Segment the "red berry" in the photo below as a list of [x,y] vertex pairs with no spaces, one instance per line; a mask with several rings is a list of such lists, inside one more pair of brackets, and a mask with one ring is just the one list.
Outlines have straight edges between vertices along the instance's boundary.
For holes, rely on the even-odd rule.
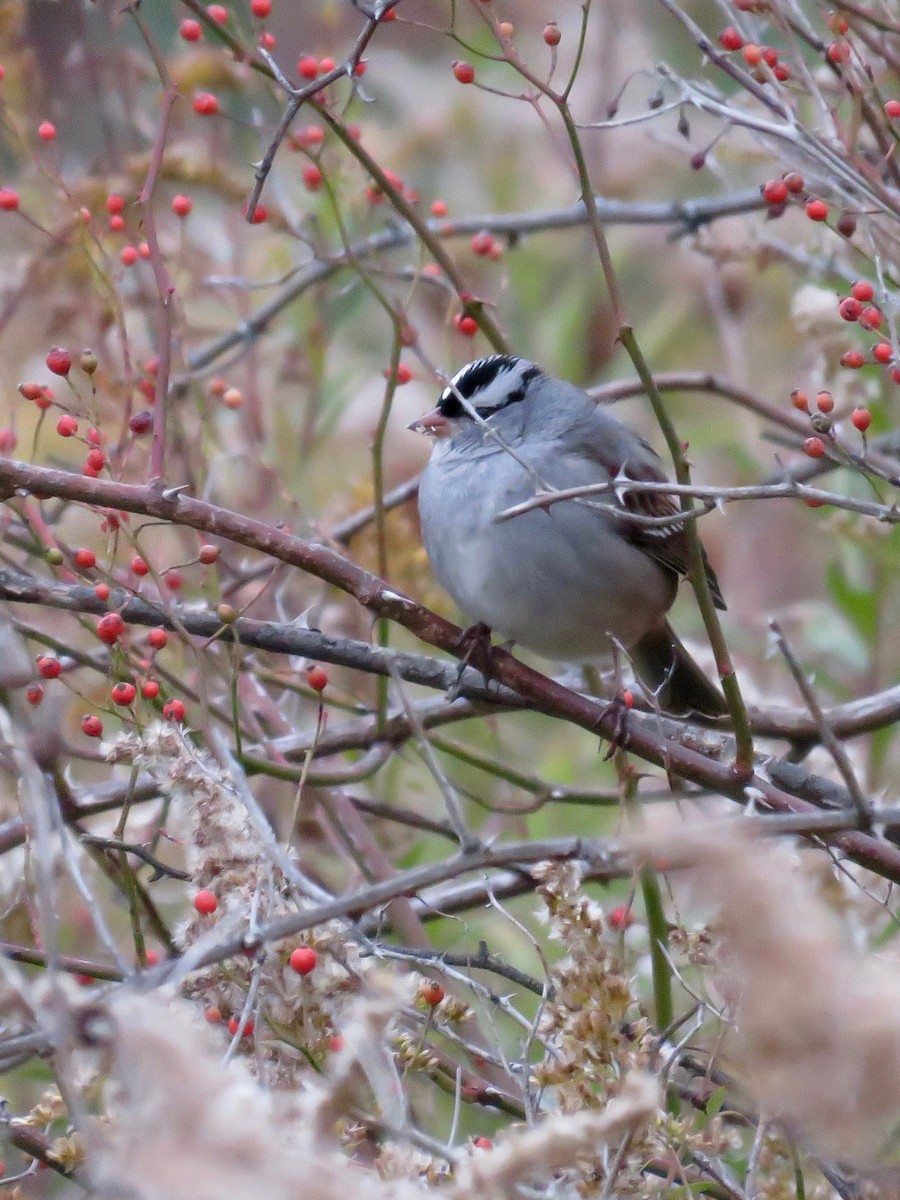
[[192,902],[195,909],[200,915],[210,915],[216,911],[218,907],[218,903],[217,898],[213,892],[207,889],[201,889],[195,895]]
[[342,1035],[337,1034],[330,1037],[328,1045],[330,1051],[336,1053],[343,1049],[346,1041]]
[[803,392],[795,388],[791,393],[791,401],[793,406],[800,411],[808,412],[809,406],[808,396]]
[[300,58],[297,64],[297,70],[299,75],[303,78],[310,80],[317,78],[319,71],[319,62],[312,56],[308,55]]
[[111,216],[109,223],[109,228],[111,232],[120,232],[125,229],[125,220],[123,216],[119,214]]
[[134,556],[131,560],[130,565],[130,569],[133,574],[139,576],[146,576],[149,571],[148,563],[140,556]]
[[874,306],[870,306],[863,309],[858,318],[860,325],[864,328],[871,330],[878,329],[881,325],[883,320],[883,316],[880,310]]
[[857,321],[863,309],[863,307],[859,300],[852,296],[843,298],[839,305],[839,311],[840,315],[845,321],[852,322]]
[[828,391],[823,390],[817,393],[816,402],[818,410],[823,413],[830,413],[834,408],[834,400],[832,394]]
[[89,569],[96,566],[96,558],[95,554],[92,550],[85,548],[80,548],[75,552],[74,559],[77,566],[82,569]]
[[367,64],[366,60],[360,60],[355,66],[353,72],[355,76],[360,77],[364,75],[367,68]]
[[183,577],[177,570],[169,570],[164,577],[165,586],[171,591],[177,591],[181,589],[183,585]]
[[14,211],[18,209],[20,202],[20,197],[17,191],[6,187],[0,188],[0,211]]
[[148,699],[154,699],[159,695],[160,689],[159,683],[155,680],[147,679],[142,685],[141,690],[142,696]]
[[483,1136],[478,1136],[473,1139],[472,1146],[482,1150],[489,1150],[493,1149],[493,1143],[491,1139]]
[[104,582],[98,582],[95,586],[94,590],[96,597],[105,603],[110,597],[110,588],[108,584]]
[[453,65],[453,72],[457,81],[463,84],[471,84],[475,78],[475,71],[472,65],[463,61],[456,61]]
[[802,176],[796,172],[789,172],[783,176],[784,182],[788,190],[792,194],[799,194],[805,189],[805,182]]
[[111,697],[114,703],[118,705],[125,706],[131,705],[135,699],[136,695],[136,690],[133,684],[129,682],[119,682],[113,686],[111,693]]
[[840,65],[846,64],[849,61],[851,53],[851,48],[849,43],[843,40],[838,40],[833,42],[827,47],[826,54],[828,58],[833,64]]
[[163,708],[163,716],[168,720],[178,723],[183,722],[185,715],[185,706],[179,699],[172,699],[165,704]]
[[824,456],[826,452],[826,446],[820,437],[809,437],[803,443],[803,450],[810,458],[820,458]]
[[270,52],[274,50],[277,44],[277,41],[274,35],[267,31],[263,31],[259,36],[258,43],[262,48]]
[[[238,1031],[240,1027],[240,1022],[237,1017],[233,1016],[228,1020],[228,1030],[233,1037]],[[248,1038],[252,1036],[255,1028],[252,1020],[248,1020],[243,1026],[242,1037]]]
[[215,22],[223,25],[227,23],[229,15],[227,10],[224,6],[216,4],[207,5],[206,11],[208,16]]
[[892,346],[888,343],[877,343],[872,350],[872,355],[875,361],[882,364],[887,364],[892,360],[893,356]]
[[431,212],[434,217],[441,218],[447,215],[448,207],[445,201],[438,199],[431,203]]
[[854,426],[861,432],[865,432],[869,427],[871,423],[871,414],[868,409],[862,408],[855,408],[851,414],[851,420]]
[[754,43],[747,43],[743,48],[743,55],[747,64],[751,66],[757,66],[762,62],[763,56],[763,51],[761,47]]
[[75,435],[78,430],[78,424],[75,418],[69,414],[64,414],[58,421],[56,427],[57,433],[63,437],[70,437]]
[[52,122],[44,121],[38,126],[38,136],[42,141],[49,142],[55,140],[57,133],[56,127]]
[[87,458],[87,462],[94,470],[98,471],[102,469],[106,462],[106,457],[104,452],[96,446],[89,451]]
[[412,378],[412,370],[407,364],[401,363],[397,365],[396,378],[398,385],[403,385],[409,382]]
[[296,145],[300,148],[312,148],[321,144],[324,140],[324,130],[318,126],[306,126],[296,135],[295,140]]
[[172,198],[171,206],[174,213],[178,216],[183,218],[188,216],[192,210],[193,204],[192,200],[186,195],[179,194]]
[[313,163],[309,163],[303,167],[302,176],[307,190],[312,191],[317,191],[321,186],[323,180],[323,176],[319,167]]
[[494,240],[491,234],[486,232],[475,233],[470,242],[473,253],[480,256],[485,256],[489,255],[494,245]]
[[633,924],[635,919],[631,908],[625,905],[621,905],[612,909],[608,915],[607,920],[610,928],[614,930],[625,930]]
[[444,988],[435,981],[431,980],[423,983],[419,989],[419,994],[427,1005],[435,1007],[444,999],[445,993]]
[[719,44],[727,51],[736,51],[742,49],[744,45],[744,40],[738,31],[734,27],[728,26],[718,36]]
[[320,693],[324,690],[328,683],[328,676],[326,671],[320,665],[313,665],[307,669],[307,682],[312,689]]
[[544,29],[542,35],[544,42],[549,46],[554,47],[558,45],[561,39],[561,33],[555,22],[550,22]]
[[200,547],[198,557],[200,562],[204,565],[210,565],[216,562],[220,554],[220,550],[218,546],[210,544],[205,544]]
[[820,199],[813,199],[807,202],[805,210],[808,218],[817,222],[823,222],[828,219],[829,211],[827,204]]
[[50,350],[45,359],[48,369],[55,374],[64,377],[68,375],[72,365],[72,355],[66,348],[57,347]]
[[193,97],[192,106],[195,112],[199,115],[215,115],[219,109],[219,103],[218,99],[214,94],[206,92],[199,92]]
[[152,416],[148,411],[141,411],[132,416],[129,422],[129,428],[132,433],[138,436],[148,433],[152,428],[153,421]]
[[196,42],[202,37],[202,28],[198,21],[191,19],[184,19],[179,26],[179,33],[182,39],[188,42]]
[[59,677],[62,672],[62,668],[61,664],[57,658],[51,655],[40,655],[36,661],[36,665],[39,673],[44,679],[54,679]]
[[865,357],[860,351],[851,350],[844,353],[840,358],[840,362],[843,367],[851,369],[858,369],[865,365]]
[[874,295],[874,287],[868,280],[861,280],[853,283],[851,290],[852,295],[858,302],[867,303],[873,299]]
[[148,636],[148,642],[153,649],[159,650],[165,647],[168,641],[168,634],[165,628],[161,627],[157,627],[150,630]]
[[88,737],[97,738],[101,737],[103,733],[103,724],[99,717],[92,715],[85,715],[82,719],[81,725],[83,733]]
[[789,67],[785,63],[779,62],[772,68],[774,77],[780,82],[785,82],[790,78],[791,74]]
[[887,117],[892,120],[900,118],[900,100],[893,99],[886,102],[884,106],[884,111]]
[[42,685],[37,684],[28,688],[25,693],[27,702],[34,707],[39,706],[44,697],[45,691]]
[[327,74],[334,70],[336,65],[335,60],[329,57],[325,57],[320,60],[318,65],[320,74]]
[[223,1019],[221,1011],[217,1006],[213,1005],[206,1008],[204,1015],[206,1021],[211,1024],[221,1023]]
[[107,212],[111,215],[121,214],[124,210],[125,206],[125,201],[124,197],[118,194],[109,194],[106,199],[105,204]]
[[289,960],[289,965],[294,971],[302,976],[309,974],[317,966],[317,955],[315,950],[310,947],[301,946],[294,949],[291,954]]
[[454,319],[454,325],[458,332],[464,336],[470,337],[476,335],[478,328],[477,322],[471,316],[459,314]]
[[262,19],[270,15],[272,7],[272,0],[251,0],[250,8],[254,16]]
[[787,201],[789,193],[786,185],[782,179],[777,181],[770,181],[763,185],[762,192],[763,197],[768,204],[773,205],[778,205],[783,204]]
[[125,629],[125,622],[118,612],[110,612],[101,617],[96,626],[96,632],[99,639],[108,645],[114,645]]

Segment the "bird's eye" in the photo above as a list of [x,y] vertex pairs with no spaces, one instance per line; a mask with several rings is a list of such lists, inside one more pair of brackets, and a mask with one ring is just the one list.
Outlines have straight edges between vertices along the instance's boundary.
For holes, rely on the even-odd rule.
[[456,419],[467,414],[463,406],[459,398],[454,392],[446,391],[441,397],[438,406],[441,414],[449,419]]

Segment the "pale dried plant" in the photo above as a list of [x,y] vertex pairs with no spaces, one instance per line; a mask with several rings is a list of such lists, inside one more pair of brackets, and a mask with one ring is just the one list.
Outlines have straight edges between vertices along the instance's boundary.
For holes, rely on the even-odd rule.
[[311,903],[285,875],[294,865],[273,843],[249,807],[255,802],[240,787],[233,772],[173,725],[157,723],[138,733],[123,734],[107,751],[110,759],[148,772],[173,803],[173,819],[182,827],[192,887],[213,890],[219,905],[214,915],[193,914],[180,931],[184,947],[212,946],[218,938],[243,935],[253,952],[191,972],[181,984],[184,994],[227,1021],[230,1017],[249,1018],[256,1027],[262,1019],[275,1038],[245,1040],[265,1062],[269,1084],[291,1086],[311,1062],[323,1059],[341,1026],[344,1008],[371,968],[339,922],[327,922],[304,934],[303,943],[317,951],[316,971],[303,979],[287,964],[297,940],[257,943],[256,930],[264,923],[303,909]]
[[[87,1171],[95,1195],[108,1198],[128,1195],[140,1200],[213,1200],[228,1196],[318,1200],[402,1200],[423,1195],[423,1186],[439,1178],[447,1200],[520,1196],[522,1183],[560,1183],[580,1164],[596,1164],[604,1153],[626,1143],[658,1113],[661,1098],[657,1081],[638,1071],[623,1080],[617,1097],[601,1108],[572,1115],[552,1114],[529,1130],[511,1131],[491,1154],[465,1155],[450,1146],[443,1153],[444,1171],[436,1173],[436,1158],[420,1151],[402,1152],[409,1127],[390,1064],[390,1027],[404,996],[384,977],[372,993],[357,1000],[348,1019],[347,1045],[328,1073],[302,1092],[290,1096],[261,1088],[241,1059],[224,1064],[217,1041],[190,1004],[160,993],[142,997],[120,995],[113,1000],[109,1020],[93,1022],[108,1075],[104,1112],[89,1125]],[[386,1179],[351,1159],[342,1149],[341,1129],[351,1124],[373,1096],[383,1119],[400,1122],[385,1141]],[[395,1169],[403,1161],[413,1179],[399,1178]]]
[[[372,1171],[363,1171],[343,1155],[329,1127],[340,1105],[353,1099],[345,1075],[333,1093],[327,1086],[291,1099],[260,1087],[241,1059],[222,1064],[221,1045],[189,1005],[157,994],[149,997],[124,997],[114,1005],[109,1050],[111,1066],[107,1105],[103,1120],[93,1123],[89,1138],[88,1168],[95,1193],[103,1197],[131,1196],[139,1200],[220,1200],[226,1196],[272,1200],[352,1200],[365,1197],[404,1200],[422,1193],[404,1180],[383,1185]],[[368,1028],[376,1032],[382,1024],[376,1019]],[[383,1013],[383,999],[376,1002]]]
[[490,1197],[494,1200],[522,1196],[519,1185],[572,1169],[579,1162],[587,1173],[594,1170],[599,1156],[605,1151],[627,1145],[637,1132],[656,1121],[662,1097],[658,1081],[645,1072],[634,1072],[623,1078],[618,1095],[599,1109],[549,1117],[530,1131],[513,1133],[488,1154],[474,1155],[460,1165],[454,1187],[448,1190],[453,1200],[464,1200],[468,1197]]
[[797,856],[789,847],[738,833],[721,825],[677,825],[663,820],[639,840],[639,857],[665,863],[667,871],[684,872],[697,898],[717,909],[718,948],[713,979],[728,1008],[730,1028],[724,1044],[726,1055],[765,1119],[772,1121],[819,1153],[862,1166],[872,1165],[890,1147],[895,1126],[900,1118],[900,964],[854,951],[833,914],[812,888],[808,871],[798,870]]
[[551,938],[564,946],[566,956],[555,965],[551,975],[553,994],[545,1003],[538,1030],[550,1050],[532,1071],[535,1086],[552,1088],[555,1101],[563,1112],[577,1112],[588,1106],[603,1105],[628,1071],[647,1068],[652,1052],[650,1026],[624,966],[618,938],[610,935],[601,907],[581,892],[581,873],[575,863],[545,863],[533,870],[539,882],[537,890],[546,907]]

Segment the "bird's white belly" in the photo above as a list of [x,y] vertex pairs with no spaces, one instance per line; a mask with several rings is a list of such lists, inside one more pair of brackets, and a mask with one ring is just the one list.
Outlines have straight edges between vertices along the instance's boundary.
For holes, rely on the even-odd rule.
[[598,527],[586,511],[564,514],[562,504],[551,513],[533,512],[499,525],[475,518],[458,521],[452,537],[433,538],[425,528],[427,549],[438,578],[468,618],[483,622],[501,635],[549,659],[573,662],[597,659],[610,653],[611,637],[628,648],[660,621],[673,600],[674,582],[643,553],[619,538],[596,539]]

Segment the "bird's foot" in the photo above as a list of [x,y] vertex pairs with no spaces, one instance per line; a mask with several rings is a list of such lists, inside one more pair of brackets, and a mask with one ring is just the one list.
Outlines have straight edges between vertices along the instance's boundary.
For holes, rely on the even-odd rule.
[[469,627],[462,632],[456,644],[461,654],[456,681],[450,697],[454,698],[458,695],[464,671],[468,666],[472,666],[482,674],[489,685],[491,678],[491,630],[483,621]]
[[633,706],[634,700],[632,693],[625,689],[605,704],[603,710],[598,719],[598,724],[605,722],[610,715],[614,718],[611,734],[601,736],[601,747],[603,736],[608,738],[609,745],[603,757],[603,761],[609,761],[619,749],[627,749],[628,733],[628,714]]

